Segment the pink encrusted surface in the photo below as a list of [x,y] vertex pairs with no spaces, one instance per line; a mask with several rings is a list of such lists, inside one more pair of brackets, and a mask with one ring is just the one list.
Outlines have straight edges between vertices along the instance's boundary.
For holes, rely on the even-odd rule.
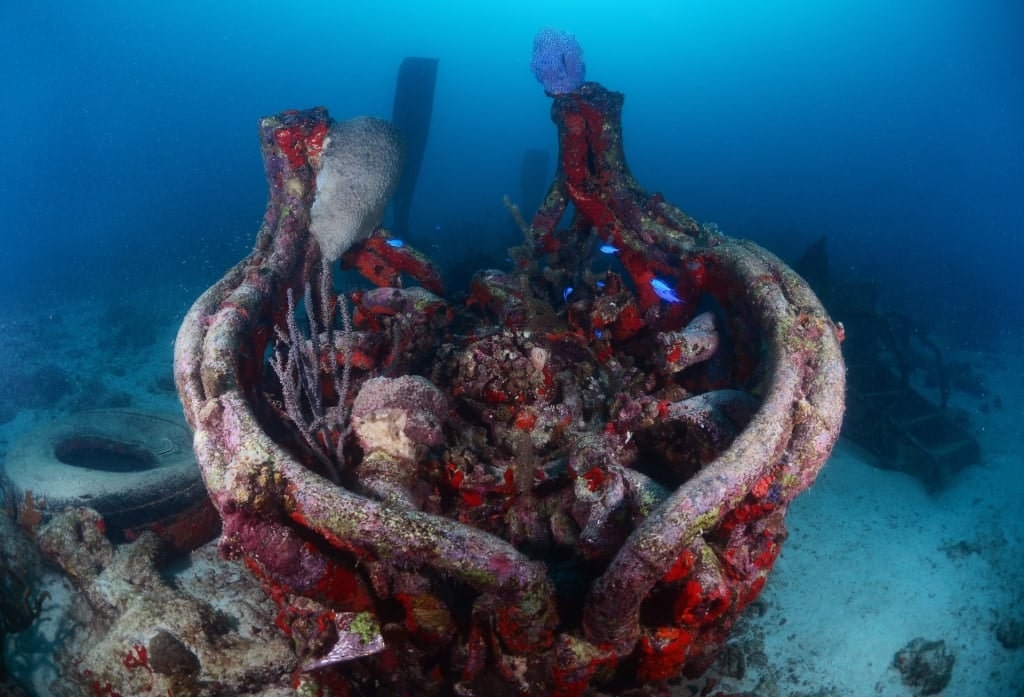
[[[207,485],[224,521],[223,553],[244,559],[280,605],[279,628],[292,638],[309,672],[296,665],[295,685],[354,686],[371,679],[408,694],[482,694],[499,682],[514,694],[594,695],[629,687],[657,695],[673,676],[699,674],[718,651],[738,613],[759,594],[784,539],[786,505],[813,482],[837,437],[843,410],[844,369],[836,329],[807,285],[771,253],[696,223],[631,179],[621,147],[621,97],[589,82],[577,93],[559,96],[552,107],[562,150],[559,170],[512,271],[477,274],[464,309],[441,297],[398,291],[388,300],[356,292],[352,364],[393,378],[431,347],[437,360],[417,370],[437,386],[424,392],[430,415],[395,409],[396,419],[430,426],[404,431],[418,446],[362,453],[349,433],[341,486],[330,481],[268,421],[265,355],[287,310],[286,291],[303,287],[319,258],[308,231],[317,138],[328,118],[322,110],[286,113],[260,122],[271,200],[254,252],[199,298],[183,322],[175,348],[175,376]],[[629,279],[610,273],[564,288],[594,235],[615,248]],[[682,434],[698,452],[665,456],[673,475],[633,467],[658,439]],[[362,270],[371,253],[377,283],[395,281],[379,262],[398,251],[376,234],[347,263]],[[384,650],[343,660],[352,625]],[[408,267],[395,256],[393,267],[422,277],[440,295],[436,269],[421,260]],[[593,407],[605,424],[594,431],[579,410],[599,397],[614,405]],[[602,384],[624,384],[616,393],[584,385],[584,373]],[[566,230],[555,227],[571,200],[576,214]],[[451,338],[460,322],[474,321],[470,338]],[[666,301],[654,281],[671,286],[680,302]],[[699,317],[702,307],[713,307],[716,329]],[[684,356],[684,335],[696,342],[692,357]],[[360,480],[360,468],[373,461],[372,474]],[[447,419],[434,402],[448,402]]]

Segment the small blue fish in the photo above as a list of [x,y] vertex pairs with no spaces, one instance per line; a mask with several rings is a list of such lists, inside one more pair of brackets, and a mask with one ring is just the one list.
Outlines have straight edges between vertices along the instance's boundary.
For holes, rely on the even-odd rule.
[[604,244],[599,247],[599,251],[605,254],[616,254],[621,250],[613,245],[609,244]]
[[401,239],[393,238],[386,241],[388,245],[394,248],[400,248],[404,246],[404,242]]
[[664,281],[655,277],[650,282],[651,287],[658,296],[660,298],[670,303],[678,303],[682,302],[681,298],[676,294],[675,290]]
[[603,289],[605,286],[605,282],[600,280],[595,282],[595,284],[598,289]]
[[567,302],[570,295],[571,295],[574,289],[574,288],[570,286],[571,287],[566,287],[564,291],[563,292],[563,299]]
[[603,337],[603,333],[601,329],[595,329],[594,332],[595,338],[600,339],[604,338]]

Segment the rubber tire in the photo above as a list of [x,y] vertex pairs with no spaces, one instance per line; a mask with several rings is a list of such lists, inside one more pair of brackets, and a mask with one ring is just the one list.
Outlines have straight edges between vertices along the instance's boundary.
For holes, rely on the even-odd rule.
[[[103,515],[108,528],[121,529],[139,527],[161,520],[194,506],[207,495],[192,448],[192,434],[183,420],[173,416],[126,410],[94,410],[72,414],[50,422],[24,435],[9,451],[4,466],[5,473],[12,486],[15,504],[20,508],[29,502],[45,515],[74,507],[89,507]],[[109,471],[66,464],[59,459],[57,450],[76,442],[109,444],[146,457],[151,467],[138,471]]]

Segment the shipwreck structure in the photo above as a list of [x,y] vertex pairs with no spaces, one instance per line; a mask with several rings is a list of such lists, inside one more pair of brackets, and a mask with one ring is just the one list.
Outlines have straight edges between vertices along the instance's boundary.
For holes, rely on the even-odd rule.
[[258,128],[271,196],[254,250],[197,300],[181,326],[175,349],[175,379],[206,485],[223,522],[221,554],[243,560],[280,608],[276,623],[295,651],[293,684],[298,694],[541,695],[660,694],[672,677],[700,674],[716,655],[737,616],[759,593],[786,537],[784,518],[789,502],[812,483],[837,438],[843,413],[844,371],[837,330],[808,286],[772,253],[698,223],[632,179],[622,147],[621,95],[588,82],[554,98],[552,112],[560,147],[558,170],[540,209],[523,227],[524,243],[510,252],[512,268],[479,270],[466,298],[447,297],[431,260],[381,229],[356,237],[340,259],[378,286],[339,296],[310,224],[332,121],[323,108],[262,118]]

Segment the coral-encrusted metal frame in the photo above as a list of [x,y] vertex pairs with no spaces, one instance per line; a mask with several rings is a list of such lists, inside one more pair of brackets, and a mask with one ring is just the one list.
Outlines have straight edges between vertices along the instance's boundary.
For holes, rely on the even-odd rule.
[[[562,149],[558,174],[530,229],[538,253],[557,251],[566,236],[554,228],[571,201],[576,211],[568,234],[596,232],[616,249],[637,290],[641,321],[659,321],[679,310],[661,300],[650,281],[671,277],[681,297],[708,296],[729,318],[734,368],[758,384],[760,403],[743,430],[720,455],[677,488],[637,526],[587,592],[579,620],[558,618],[554,585],[546,566],[506,541],[457,520],[381,502],[339,486],[304,465],[260,427],[253,405],[262,398],[266,349],[287,310],[287,289],[299,290],[320,261],[308,231],[318,155],[329,118],[324,110],[288,112],[261,120],[260,135],[271,195],[254,251],[198,299],[183,322],[175,347],[175,377],[188,421],[195,430],[195,451],[212,498],[223,519],[222,551],[245,560],[281,605],[280,628],[293,637],[297,649],[296,686],[334,687],[339,695],[361,681],[376,681],[395,694],[500,694],[568,695],[597,694],[631,688],[655,694],[680,673],[699,674],[713,658],[740,611],[757,596],[785,538],[784,515],[791,500],[813,482],[838,436],[843,410],[844,370],[836,328],[809,287],[779,259],[757,246],[704,229],[656,195],[649,197],[629,175],[621,145],[620,96],[589,82],[577,92],[557,97],[552,107]],[[404,617],[385,617],[363,564],[401,576],[446,579],[471,599],[469,627],[439,629],[429,618],[447,613],[445,598],[426,593],[403,595]],[[447,644],[446,660],[425,669],[422,648],[433,642]],[[400,634],[388,634],[387,622],[403,626]]]

